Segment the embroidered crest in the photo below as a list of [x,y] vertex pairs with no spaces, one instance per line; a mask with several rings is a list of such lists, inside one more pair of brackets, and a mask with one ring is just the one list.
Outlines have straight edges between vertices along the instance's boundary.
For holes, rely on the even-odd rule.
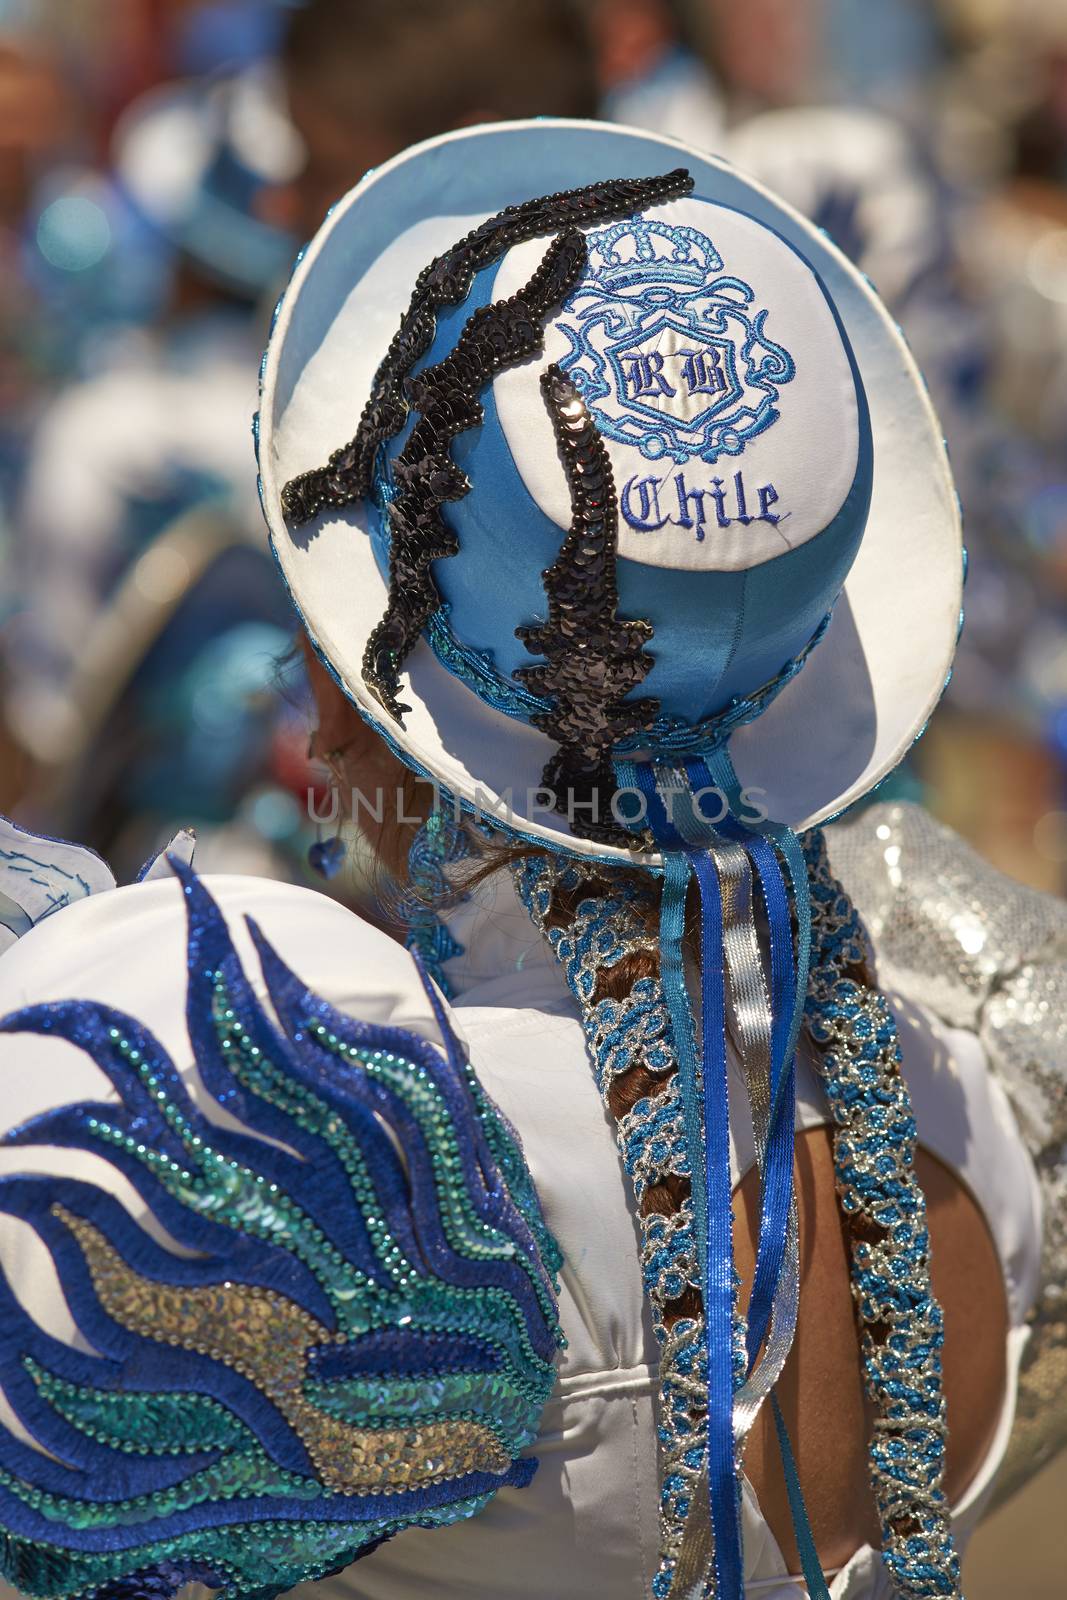
[[697,229],[647,220],[627,220],[588,236],[589,273],[566,304],[560,326],[572,348],[558,363],[575,381],[599,429],[607,438],[637,447],[646,458],[683,464],[695,457],[709,463],[740,454],[748,441],[766,430],[778,417],[779,390],[796,375],[793,356],[765,333],[767,310],[756,308],[754,288],[729,272],[711,241]]

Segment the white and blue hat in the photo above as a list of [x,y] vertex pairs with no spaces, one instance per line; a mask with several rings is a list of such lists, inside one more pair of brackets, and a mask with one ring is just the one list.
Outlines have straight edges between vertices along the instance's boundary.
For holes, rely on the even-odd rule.
[[607,759],[673,760],[726,741],[742,785],[763,791],[766,814],[795,828],[823,821],[874,787],[904,756],[936,704],[949,672],[961,614],[962,558],[957,502],[937,420],[902,337],[869,285],[825,236],[741,172],[668,139],[591,123],[542,120],[467,129],[415,147],[372,173],[336,207],[298,264],[265,359],[260,428],[262,494],[276,555],[311,638],[348,695],[408,763],[466,806],[503,813],[521,837],[584,854],[621,854],[624,842],[546,807],[542,784]]
[[291,259],[294,244],[289,234],[259,213],[258,199],[267,188],[292,181],[306,159],[301,140],[288,118],[280,79],[268,64],[259,63],[229,77],[171,83],[149,91],[132,104],[117,126],[114,142],[115,175],[124,193],[157,232],[228,289],[254,297],[277,288]]

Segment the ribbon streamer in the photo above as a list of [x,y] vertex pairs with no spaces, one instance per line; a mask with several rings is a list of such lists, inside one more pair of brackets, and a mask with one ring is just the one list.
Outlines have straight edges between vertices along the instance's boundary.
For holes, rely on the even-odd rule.
[[[661,901],[661,976],[675,1039],[687,1140],[692,1119],[687,1103],[695,1101],[702,1109],[702,1138],[688,1149],[695,1212],[701,1189],[707,1242],[700,1252],[707,1363],[707,1465],[716,1596],[721,1600],[741,1600],[743,1585],[739,1508],[735,1466],[733,1422],[733,1336],[734,1284],[725,1018],[725,977],[722,941],[722,907],[717,876],[704,852],[690,848],[666,812],[652,768],[646,762],[632,767],[634,781],[646,799],[650,823],[664,850],[664,883]],[[698,1067],[693,1043],[693,1018],[685,983],[683,946],[686,895],[692,871],[696,872],[701,891],[701,1049]]]
[[[794,1051],[789,1048],[799,980],[794,968],[789,901],[776,855],[766,840],[748,833],[730,816],[713,827],[696,810],[694,788],[711,786],[706,767],[692,763],[684,769],[656,766],[657,789],[669,808],[669,819],[690,846],[705,846],[721,884],[724,907],[723,943],[735,1033],[749,1097],[761,1186],[761,1218],[756,1271],[748,1313],[747,1343],[749,1380],[734,1397],[734,1443],[739,1448],[783,1366],[794,1336],[799,1293],[799,1263],[792,1203],[793,1128],[795,1113]],[[752,905],[752,867],[756,870],[768,916],[771,957],[771,993],[769,997]],[[758,1369],[755,1365],[770,1323],[773,1338]]]
[[[730,817],[726,827],[733,838],[745,837],[746,852],[758,874],[767,915],[770,947],[773,1002],[770,1008],[773,1062],[770,1074],[772,1113],[768,1116],[765,1025],[769,1011],[754,924],[748,915],[751,881],[746,857],[734,846],[711,851],[725,886],[731,871],[736,875],[735,892],[741,902],[734,937],[723,931],[736,1031],[752,1109],[757,1162],[764,1179],[759,1252],[746,1329],[751,1378],[735,1398],[735,1436],[740,1443],[782,1370],[794,1337],[799,1297],[798,1221],[791,1180],[795,1102],[795,1035],[792,1027],[795,999],[806,994],[811,909],[804,867],[801,922],[806,921],[809,938],[800,944],[796,973],[793,969],[788,896],[776,854],[764,838],[743,833]],[[788,1430],[775,1394],[771,1394],[775,1427],[798,1550],[810,1600],[830,1600],[806,1510]],[[771,1340],[759,1369],[753,1372],[766,1327],[766,1307],[771,1312]],[[781,1258],[774,1249],[782,1206],[787,1208],[788,1221]],[[774,827],[777,834],[787,834],[800,856],[799,845],[791,831]],[[767,1155],[768,1123],[775,1148]],[[667,773],[660,773],[660,783],[671,781]],[[750,1415],[739,1418],[747,1402]],[[782,1184],[783,1163],[789,1164]],[[698,776],[707,784],[706,770]]]
[[[727,756],[715,778],[703,760],[675,767],[620,762],[619,781],[640,790],[665,862],[661,915],[661,974],[675,1039],[700,1262],[707,1350],[708,1423],[706,1482],[710,1521],[697,1503],[690,1514],[671,1592],[686,1599],[706,1592],[711,1561],[718,1600],[741,1600],[743,1577],[736,1465],[744,1439],[780,1373],[794,1337],[799,1295],[799,1260],[793,1184],[793,1133],[795,1110],[795,1047],[806,986],[810,932],[806,868],[793,834],[770,823],[766,828],[783,853],[799,906],[796,958],[789,895],[774,846],[767,837],[741,827],[734,811],[714,826],[699,815],[693,791],[717,788],[736,804],[740,790]],[[761,1182],[761,1211],[756,1268],[746,1330],[747,1375],[734,1394],[734,1283],[726,1032],[727,1002],[748,1092]],[[701,922],[701,1026],[699,1060],[684,968],[685,904],[691,875],[699,885]],[[766,912],[770,952],[769,985],[755,921],[754,879]]]

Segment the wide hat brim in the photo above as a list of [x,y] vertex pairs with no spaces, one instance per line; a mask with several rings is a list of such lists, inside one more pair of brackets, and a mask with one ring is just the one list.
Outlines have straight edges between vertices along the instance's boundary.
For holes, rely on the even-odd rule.
[[401,728],[390,719],[362,679],[363,651],[386,606],[386,588],[371,551],[369,507],[326,513],[305,528],[289,528],[281,511],[280,491],[291,478],[318,466],[353,434],[374,374],[406,308],[418,272],[478,220],[523,199],[609,178],[651,176],[684,164],[692,174],[697,195],[747,212],[782,235],[808,257],[835,303],[852,346],[870,407],[874,460],[870,516],[862,544],[825,636],[799,673],[757,719],[735,732],[729,747],[739,779],[770,817],[800,830],[836,815],[876,786],[900,761],[923,729],[947,682],[959,629],[963,575],[960,511],[937,418],[903,336],[872,288],[824,234],[744,174],[676,141],[631,129],[578,121],[537,120],[464,129],[412,148],[367,176],[334,210],[301,258],[278,312],[264,367],[259,428],[261,491],[276,557],[311,641],[349,698],[410,766],[466,806],[503,822],[530,842],[587,856],[625,858],[628,853],[573,836],[564,818],[537,807],[536,793],[554,745],[546,735],[484,704],[420,642],[405,666],[400,699],[411,707]]

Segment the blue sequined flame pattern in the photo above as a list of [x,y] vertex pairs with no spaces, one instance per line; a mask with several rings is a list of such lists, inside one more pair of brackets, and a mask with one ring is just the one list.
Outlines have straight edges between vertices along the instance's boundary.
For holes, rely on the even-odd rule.
[[184,889],[189,921],[187,1023],[197,1069],[208,1094],[231,1117],[206,1119],[158,1043],[133,1018],[84,1001],[37,1006],[3,1020],[0,1032],[47,1034],[79,1045],[112,1081],[119,1102],[68,1104],[7,1135],[6,1146],[46,1145],[96,1153],[124,1175],[177,1249],[159,1244],[109,1192],[72,1177],[0,1177],[0,1209],[32,1226],[50,1252],[88,1354],[48,1335],[0,1277],[0,1382],[25,1436],[0,1428],[0,1571],[25,1595],[47,1597],[171,1596],[190,1579],[221,1589],[228,1600],[269,1600],[298,1583],[337,1571],[407,1527],[449,1524],[478,1512],[501,1487],[527,1484],[537,1463],[524,1457],[553,1384],[560,1335],[555,1280],[561,1264],[515,1134],[481,1089],[430,989],[445,1049],[402,1029],[364,1024],[338,1013],[303,985],[249,921],[273,1015],[258,1001],[218,909],[195,873],[173,860]]

